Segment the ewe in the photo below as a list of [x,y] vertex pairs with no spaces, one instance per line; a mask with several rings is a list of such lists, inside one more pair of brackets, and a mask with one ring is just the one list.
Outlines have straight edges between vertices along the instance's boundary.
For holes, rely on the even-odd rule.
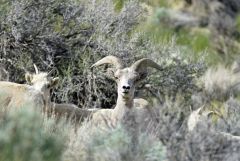
[[43,94],[46,105],[44,109],[44,112],[49,116],[55,115],[58,118],[66,117],[66,118],[74,120],[77,122],[80,122],[89,117],[97,110],[93,109],[82,109],[77,107],[76,105],[72,104],[63,103],[59,104],[57,103],[51,102],[50,89],[51,87],[52,89],[53,85],[49,85],[49,83],[54,85],[58,84],[58,78],[49,78],[49,74],[42,72],[39,73],[39,72],[36,66],[34,64],[34,66],[36,73],[36,74],[29,75],[31,74],[26,74],[26,79],[28,84],[30,84],[36,89],[38,89],[42,84],[46,84],[46,88],[43,88],[39,89]]
[[[136,124],[148,122],[150,117],[151,120],[154,113],[152,108],[149,106],[147,101],[143,99],[138,99],[134,100],[135,87],[142,79],[146,78],[147,74],[147,67],[151,67],[160,70],[162,69],[158,64],[149,59],[145,58],[141,59],[137,61],[129,67],[124,68],[122,63],[120,59],[114,56],[107,56],[95,63],[91,68],[105,64],[111,64],[115,67],[112,73],[117,83],[118,87],[118,94],[117,103],[114,109],[102,109],[93,114],[93,119],[92,119],[95,124],[104,124],[108,126],[115,126],[119,122],[128,123],[126,122],[138,123]],[[134,104],[140,106],[135,108]]]
[[[231,123],[228,119],[233,120],[231,119],[237,120],[231,117],[228,112],[232,107],[234,114],[238,106],[232,105],[227,106],[227,102],[230,100],[234,100],[238,97],[240,89],[240,64],[236,62],[229,68],[227,68],[221,65],[213,68],[209,68],[201,78],[200,78],[203,89],[203,92],[197,95],[192,97],[194,104],[200,104],[201,107],[191,113],[187,121],[188,131],[191,132],[196,128],[198,123],[203,122],[210,118],[214,115],[228,126],[228,128],[235,125]],[[227,138],[236,139],[240,140],[240,136],[235,136],[225,132],[217,132],[217,134]],[[215,105],[214,108],[211,108],[212,104]],[[212,109],[213,111],[209,110]]]
[[58,82],[58,78],[52,78],[48,77],[52,72],[52,71],[49,73],[42,73],[40,74],[36,77],[34,77],[28,73],[26,75],[26,80],[33,82],[38,82],[32,85],[20,84],[19,84],[11,82],[7,82],[3,81],[0,82],[0,99],[1,109],[4,110],[8,110],[12,108],[20,108],[24,106],[32,106],[37,108],[38,109],[45,109],[48,105],[50,98],[50,89],[54,87]]
[[50,90],[55,87],[59,83],[59,79],[58,77],[54,78],[53,79],[50,75],[54,72],[55,69],[51,70],[49,73],[43,72],[39,72],[35,64],[34,65],[34,66],[36,74],[34,74],[26,73],[25,78],[28,84],[30,84],[33,88],[41,93],[43,97],[45,105],[43,111],[47,110],[47,108],[51,106],[52,103],[51,102]]
[[205,109],[202,107],[200,108],[199,108],[191,113],[187,121],[187,123],[188,131],[192,131],[197,125],[200,121],[206,121],[210,115],[214,113],[213,111],[202,111]]

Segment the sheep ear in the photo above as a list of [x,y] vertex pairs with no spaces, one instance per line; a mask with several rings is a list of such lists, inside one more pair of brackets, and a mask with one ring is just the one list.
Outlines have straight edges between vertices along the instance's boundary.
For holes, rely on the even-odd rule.
[[25,79],[27,82],[27,83],[31,84],[32,83],[33,75],[29,73],[26,73],[25,75]]
[[59,78],[57,76],[55,79],[54,77],[51,81],[49,88],[52,88],[58,85],[59,83]]

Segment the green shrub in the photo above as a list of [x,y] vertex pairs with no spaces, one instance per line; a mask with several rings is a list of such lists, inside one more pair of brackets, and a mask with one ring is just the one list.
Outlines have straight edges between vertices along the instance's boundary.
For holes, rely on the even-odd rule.
[[[121,125],[114,129],[103,129],[99,127],[98,128],[94,127],[89,128],[86,124],[80,128],[78,132],[77,138],[71,138],[68,150],[66,151],[64,156],[64,160],[79,161],[91,160],[92,161],[113,161],[111,160],[120,161],[130,161],[134,160],[143,161],[164,161],[166,158],[166,150],[162,143],[153,136],[142,133],[138,136],[132,136],[124,130],[124,129]],[[134,145],[132,143],[132,137],[137,137],[134,139],[138,139],[138,144]]]
[[0,124],[0,160],[3,161],[47,161],[45,160],[52,161],[60,161],[62,150],[63,152],[64,138],[61,133],[57,134],[52,133],[43,126],[47,126],[46,125],[52,129],[54,128],[52,123],[49,121],[45,121],[40,113],[36,112],[31,108],[23,108],[22,110],[16,111],[12,111],[1,119]]

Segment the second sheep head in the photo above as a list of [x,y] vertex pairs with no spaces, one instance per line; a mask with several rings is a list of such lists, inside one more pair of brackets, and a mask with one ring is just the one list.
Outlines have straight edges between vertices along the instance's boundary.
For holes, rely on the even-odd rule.
[[136,85],[147,76],[147,67],[150,67],[155,68],[162,71],[162,67],[150,59],[146,58],[141,59],[135,62],[129,67],[124,67],[121,59],[115,56],[106,56],[91,66],[91,68],[105,64],[110,64],[114,66],[113,70],[110,71],[112,71],[112,75],[116,82],[118,86],[118,97],[122,97],[125,100],[133,100]]

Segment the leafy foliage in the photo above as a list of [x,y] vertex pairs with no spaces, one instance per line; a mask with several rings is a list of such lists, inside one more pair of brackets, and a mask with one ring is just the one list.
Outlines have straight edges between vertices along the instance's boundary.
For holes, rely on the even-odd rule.
[[[99,1],[69,1],[63,0],[59,1],[49,0],[45,1],[21,0],[12,1],[9,11],[5,13],[6,21],[1,22],[3,29],[0,34],[1,44],[1,64],[2,68],[8,71],[9,80],[21,83],[25,82],[24,75],[27,71],[33,71],[33,63],[35,63],[41,71],[48,71],[55,66],[58,73],[54,73],[62,79],[58,89],[53,92],[53,100],[57,102],[71,102],[86,108],[100,107],[109,108],[113,106],[116,99],[115,85],[113,81],[105,76],[105,71],[101,70],[96,72],[91,70],[90,66],[102,57],[108,55],[115,55],[123,59],[127,65],[143,57],[148,57],[163,65],[165,73],[160,77],[156,75],[150,78],[150,84],[156,84],[157,88],[153,89],[155,94],[156,92],[166,94],[172,88],[174,92],[180,92],[188,94],[195,88],[193,83],[194,75],[199,75],[204,69],[201,62],[193,64],[190,60],[183,58],[184,49],[178,46],[173,42],[158,45],[154,43],[148,38],[144,32],[137,30],[137,27],[145,18],[143,10],[139,3],[134,1],[125,3],[122,9],[118,12],[113,11],[115,3],[109,0]],[[150,97],[155,96],[148,92]],[[148,95],[145,92],[143,96]],[[165,63],[168,66],[164,67]],[[170,78],[173,82],[170,83]]]
[[[166,159],[166,150],[160,141],[156,140],[154,136],[147,135],[143,133],[139,136],[132,136],[121,126],[116,127],[118,128],[112,129],[107,129],[89,128],[86,123],[85,125],[78,129],[77,140],[73,139],[71,140],[69,149],[65,153],[66,160],[80,161],[87,160],[93,160],[91,161],[99,160],[103,161],[114,160],[119,160],[117,161],[126,160],[124,161],[131,160],[137,160],[162,161]],[[135,139],[139,140],[137,145],[133,145],[131,137],[135,137]]]

